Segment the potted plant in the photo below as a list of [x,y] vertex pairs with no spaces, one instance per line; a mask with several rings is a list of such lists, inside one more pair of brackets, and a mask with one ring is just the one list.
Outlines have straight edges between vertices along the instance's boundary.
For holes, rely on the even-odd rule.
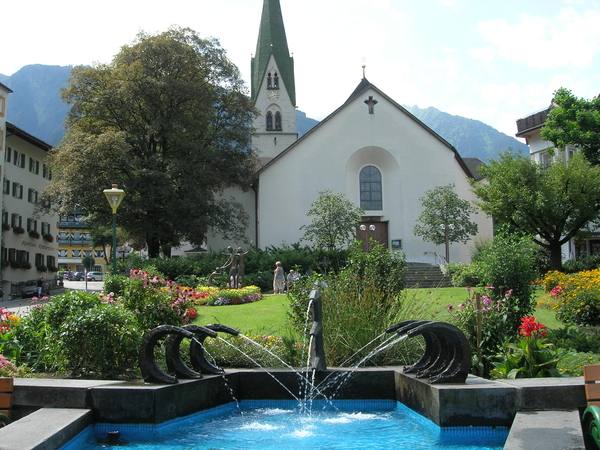
[[3,231],[7,231],[10,230],[11,227],[10,226],[8,223],[3,223],[2,225],[2,229]]
[[40,237],[40,233],[35,230],[30,230],[29,233],[28,233],[31,238],[35,239],[39,239]]
[[19,227],[13,227],[13,232],[16,234],[23,234],[25,231],[23,227],[17,226]]
[[48,242],[51,243],[55,240],[54,239],[53,235],[48,233],[43,235],[43,239]]

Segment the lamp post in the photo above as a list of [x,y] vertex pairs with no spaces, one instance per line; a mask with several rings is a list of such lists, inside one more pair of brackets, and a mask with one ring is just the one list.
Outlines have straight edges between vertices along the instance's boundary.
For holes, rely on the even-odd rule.
[[113,184],[111,189],[106,189],[103,191],[105,195],[112,210],[112,273],[116,275],[116,261],[117,263],[116,254],[117,249],[116,246],[116,218],[117,210],[121,202],[125,195],[125,193],[122,189],[118,189],[116,184]]
[[451,224],[441,224],[440,226],[444,232],[445,240],[445,262],[449,264],[449,230],[453,230],[455,225]]

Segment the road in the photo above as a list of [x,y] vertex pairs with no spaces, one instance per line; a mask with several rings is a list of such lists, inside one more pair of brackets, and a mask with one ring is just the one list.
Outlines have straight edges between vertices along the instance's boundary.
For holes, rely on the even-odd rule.
[[[50,299],[55,295],[65,292],[66,289],[87,291],[92,292],[99,292],[103,290],[103,281],[88,282],[84,281],[64,281],[64,288],[54,289],[50,291]],[[0,301],[0,307],[4,307],[16,315],[21,315],[27,312],[30,306],[31,298],[15,298],[11,300],[4,300]]]

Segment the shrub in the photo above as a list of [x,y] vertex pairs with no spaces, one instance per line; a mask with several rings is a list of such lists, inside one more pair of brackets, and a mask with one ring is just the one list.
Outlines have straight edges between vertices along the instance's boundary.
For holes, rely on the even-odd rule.
[[454,286],[459,287],[478,286],[480,283],[479,272],[480,268],[478,264],[474,263],[469,264],[461,263],[450,263],[445,265],[445,274],[450,277]]
[[553,330],[548,330],[547,340],[552,343],[558,348],[562,348],[580,353],[591,353],[600,354],[600,330],[596,327],[587,327],[583,328],[570,326],[566,326],[561,328]]
[[113,293],[117,297],[124,295],[126,289],[130,279],[126,276],[117,274],[107,274],[104,280],[104,291],[109,293]]
[[489,294],[491,290],[487,290],[486,294],[482,295],[472,288],[466,288],[470,295],[465,301],[456,306],[448,305],[447,309],[451,313],[453,323],[463,331],[470,345],[472,357],[472,365],[471,372],[476,375],[488,378],[493,367],[493,359],[504,342],[513,338],[516,332],[507,319],[508,314],[503,304],[509,299],[493,300]]
[[54,296],[53,301],[43,305],[32,305],[29,313],[22,320],[22,325],[18,331],[19,341],[22,347],[21,360],[37,372],[56,371],[74,376],[84,376],[90,378],[115,378],[119,376],[130,376],[137,373],[137,355],[143,332],[139,328],[136,315],[133,311],[128,311],[119,303],[106,296],[80,291],[69,291],[64,294]]
[[503,306],[504,310],[507,314],[507,320],[516,331],[520,323],[520,318],[530,316],[534,310],[535,305],[533,299],[533,282],[539,277],[535,265],[534,245],[528,236],[518,233],[509,233],[505,228],[494,237],[493,243],[481,254],[481,267],[480,276],[483,284],[494,287],[489,296],[494,300],[504,300],[506,292],[511,291],[509,301],[504,301]]

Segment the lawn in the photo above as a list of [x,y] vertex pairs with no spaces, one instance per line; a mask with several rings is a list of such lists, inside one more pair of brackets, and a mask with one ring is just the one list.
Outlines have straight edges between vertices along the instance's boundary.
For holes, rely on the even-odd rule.
[[[197,324],[202,325],[213,323],[219,323],[235,328],[245,335],[250,336],[260,335],[293,336],[294,332],[288,320],[289,302],[286,295],[265,295],[261,301],[238,305],[216,306],[207,306],[199,309]],[[456,307],[467,299],[470,293],[464,288],[435,288],[433,289],[409,289],[404,291],[407,301],[418,302],[423,305],[423,317],[414,317],[418,319],[427,319],[445,321],[451,321],[450,313],[446,309],[449,303]],[[554,312],[550,310],[537,308],[535,315],[538,320],[549,328],[561,328],[561,323],[557,321]]]

